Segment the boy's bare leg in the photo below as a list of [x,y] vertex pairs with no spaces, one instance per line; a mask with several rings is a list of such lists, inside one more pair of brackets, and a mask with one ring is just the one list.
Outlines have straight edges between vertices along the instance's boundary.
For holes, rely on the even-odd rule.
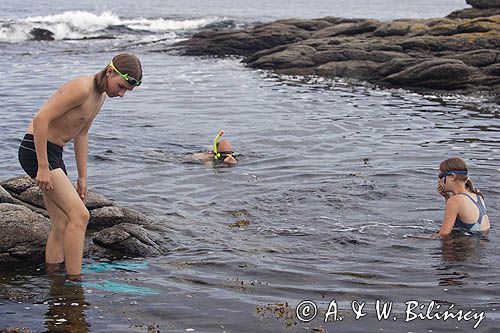
[[78,195],[74,187],[61,169],[56,169],[51,171],[53,187],[53,190],[42,190],[45,196],[61,210],[68,218],[68,222],[65,231],[63,241],[63,252],[67,274],[73,276],[79,276],[81,273],[81,269],[83,257],[83,249],[86,229],[89,218],[89,212]]
[[63,253],[64,236],[69,219],[66,214],[53,203],[47,195],[43,194],[43,199],[49,215],[51,222],[51,228],[49,236],[47,242],[45,250],[45,262],[50,265],[57,267],[59,264],[64,262],[64,251]]

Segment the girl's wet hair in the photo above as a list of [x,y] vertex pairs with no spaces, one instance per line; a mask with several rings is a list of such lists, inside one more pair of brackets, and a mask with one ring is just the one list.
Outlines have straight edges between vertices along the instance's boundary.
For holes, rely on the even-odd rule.
[[[112,60],[113,64],[121,73],[126,74],[138,80],[138,81],[142,81],[142,66],[140,61],[135,55],[127,53],[122,53],[115,56]],[[105,68],[95,75],[94,82],[96,86],[98,91],[103,92],[107,90],[106,72],[109,67],[109,63]]]
[[[450,158],[440,163],[439,170],[444,173],[451,171],[464,171],[469,172],[468,167],[464,160],[460,158],[454,157],[456,158]],[[481,195],[484,198],[483,194],[476,188],[474,187],[473,183],[467,175],[456,174],[457,179],[465,182],[465,186],[470,192]]]

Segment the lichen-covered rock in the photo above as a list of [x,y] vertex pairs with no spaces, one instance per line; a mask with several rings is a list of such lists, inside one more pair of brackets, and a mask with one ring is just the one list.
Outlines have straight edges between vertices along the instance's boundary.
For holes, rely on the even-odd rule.
[[311,55],[313,55],[316,51],[315,49],[309,46],[304,45],[300,45],[294,44],[294,45],[280,52],[276,52],[271,54],[259,57],[255,62],[249,63],[249,66],[258,68],[267,69],[278,69],[294,67],[309,67],[314,65],[314,63],[311,59]]
[[16,203],[15,198],[7,191],[0,185],[0,203]]
[[315,32],[312,36],[312,38],[319,38],[332,37],[340,35],[355,35],[374,31],[380,26],[380,22],[376,20],[358,20],[360,21],[349,23],[343,23],[334,25],[320,30]]
[[117,225],[123,223],[136,224],[140,225],[149,223],[148,222],[147,218],[141,213],[127,208],[114,206],[107,206],[99,208],[90,211],[90,220],[88,226],[89,229],[99,230]]
[[359,78],[363,78],[369,76],[379,65],[378,63],[370,61],[361,61],[351,60],[349,61],[336,61],[327,63],[317,67],[316,72],[318,75],[325,76],[338,77]]
[[115,206],[114,202],[108,199],[103,196],[96,193],[95,192],[87,191],[85,198],[84,203],[87,209],[91,210],[107,206]]
[[[367,19],[352,19],[329,17],[311,20],[287,19],[237,31],[214,31],[202,32],[190,39],[179,44],[185,55],[242,55],[246,57],[242,61],[252,68],[271,70],[279,74],[334,76],[361,79],[383,85],[453,90],[458,89],[473,91],[486,90],[497,94],[500,89],[496,66],[491,66],[498,62],[498,51],[500,47],[500,16],[466,19],[443,18],[425,19],[405,19],[383,22]],[[475,10],[497,10],[493,9],[470,9]]]
[[[0,191],[0,236],[0,264],[27,261],[37,263],[43,261],[45,244],[50,230],[50,221],[46,212],[41,191],[30,177],[17,177],[1,182]],[[116,206],[114,202],[98,194],[88,191],[84,202],[90,213],[89,229],[102,229],[123,223],[134,224],[146,224],[150,221],[141,213],[130,209]],[[122,251],[118,245],[113,248],[117,252],[130,253],[130,250]],[[142,239],[138,232],[136,237],[147,243],[147,238]],[[150,252],[141,250],[144,255]],[[156,239],[152,235],[149,239]],[[93,255],[99,252],[94,250]],[[142,248],[137,244],[137,248]]]
[[457,26],[457,33],[480,33],[492,31],[500,31],[500,16],[493,16],[495,17],[481,18],[469,20]]
[[39,187],[38,186],[34,186],[29,188],[24,191],[19,195],[19,199],[30,204],[41,208],[46,209],[43,199],[42,193]]
[[458,10],[451,13],[447,16],[447,18],[454,19],[469,19],[483,17],[488,17],[498,15],[500,15],[500,8],[481,9],[479,8],[465,8],[467,9]]
[[38,214],[23,206],[6,203],[0,203],[0,263],[41,262],[44,256],[44,249],[48,235],[50,231],[50,221],[46,218]]
[[123,223],[110,228],[105,229],[98,232],[92,238],[94,243],[102,247],[107,248],[134,255],[146,257],[164,254],[166,249],[162,244],[161,238],[157,235],[147,230],[140,226],[128,223]]
[[449,58],[457,59],[462,61],[467,65],[477,67],[485,67],[493,64],[500,61],[500,52],[495,50],[481,49],[483,50],[478,50],[466,52],[448,57]]
[[7,191],[12,192],[16,194],[19,194],[31,187],[35,186],[35,182],[31,177],[27,176],[23,176],[19,177],[11,178],[7,180],[0,183],[0,185],[4,187]]
[[410,67],[398,73],[389,76],[384,80],[401,85],[410,85],[423,86],[444,89],[452,89],[451,85],[458,80],[463,80],[474,72],[474,68],[468,66],[461,61],[456,59],[432,59]]

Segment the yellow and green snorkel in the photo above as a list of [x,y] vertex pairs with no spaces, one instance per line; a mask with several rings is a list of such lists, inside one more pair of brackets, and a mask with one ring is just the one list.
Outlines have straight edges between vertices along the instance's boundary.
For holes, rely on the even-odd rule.
[[222,154],[218,153],[217,144],[220,139],[225,132],[223,131],[225,130],[221,130],[215,138],[213,142],[213,149],[214,159],[217,160],[222,156],[220,155]]

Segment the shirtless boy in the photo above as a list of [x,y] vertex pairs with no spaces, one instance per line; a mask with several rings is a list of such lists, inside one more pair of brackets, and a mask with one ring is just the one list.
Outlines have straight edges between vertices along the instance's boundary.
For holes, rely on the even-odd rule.
[[[100,110],[107,96],[112,98],[118,96],[123,97],[126,92],[141,84],[142,76],[142,67],[138,58],[130,54],[119,54],[114,57],[111,63],[98,73],[92,76],[80,76],[66,83],[55,92],[41,108],[28,126],[27,132],[19,148],[19,160],[26,173],[33,178],[41,190],[44,202],[51,220],[51,229],[45,249],[45,261],[49,264],[58,264],[64,262],[68,279],[80,279],[83,256],[83,250],[86,228],[89,218],[89,213],[83,202],[86,192],[88,141],[88,131],[94,119]],[[76,189],[69,180],[62,157],[63,147],[73,139],[78,175]]]

